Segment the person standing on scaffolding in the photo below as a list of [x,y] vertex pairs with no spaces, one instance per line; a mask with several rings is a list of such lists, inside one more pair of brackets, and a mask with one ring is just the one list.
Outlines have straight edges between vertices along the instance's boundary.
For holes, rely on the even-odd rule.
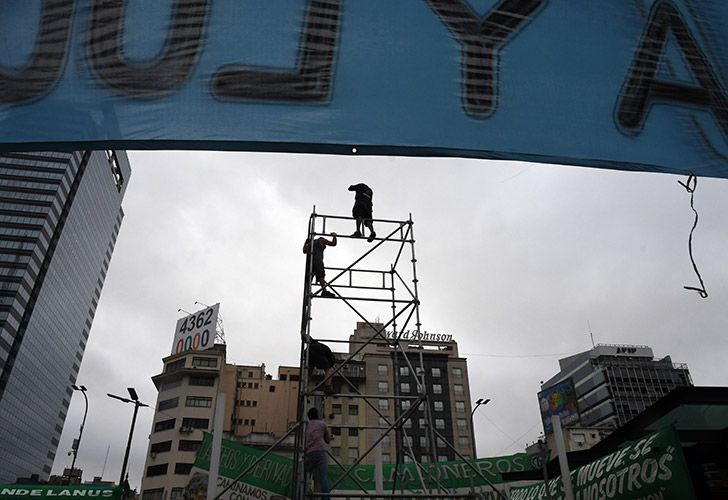
[[373,204],[372,202],[373,194],[372,188],[363,183],[353,185],[349,186],[348,191],[355,191],[355,202],[352,211],[352,215],[356,221],[356,230],[351,236],[357,238],[362,237],[362,224],[371,231],[367,241],[372,242],[376,236],[373,226],[372,216]]
[[[304,493],[307,497],[309,475],[313,474],[314,484],[314,491],[318,493],[329,493],[328,474],[328,462],[326,445],[331,441],[331,436],[325,422],[320,419],[317,408],[313,407],[308,410],[308,420],[305,432],[304,459]],[[330,500],[330,496],[319,497],[325,500]]]
[[303,247],[303,253],[307,255],[306,266],[306,273],[310,271],[312,274],[311,280],[314,276],[321,287],[321,297],[332,298],[336,298],[335,294],[325,289],[327,285],[325,278],[325,268],[323,258],[323,253],[327,246],[337,246],[337,233],[331,233],[331,240],[321,237],[317,238],[313,240],[313,249],[310,248],[310,240],[306,240]]

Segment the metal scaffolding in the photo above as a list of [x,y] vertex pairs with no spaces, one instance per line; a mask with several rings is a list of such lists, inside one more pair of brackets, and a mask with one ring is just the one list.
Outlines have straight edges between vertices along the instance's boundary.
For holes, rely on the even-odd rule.
[[[361,491],[328,496],[342,498],[465,498],[469,495],[452,495],[435,477],[426,463],[420,462],[413,451],[405,423],[418,411],[423,411],[430,462],[437,462],[437,442],[443,442],[502,498],[507,498],[433,426],[432,407],[426,391],[427,384],[420,319],[414,231],[411,213],[407,220],[372,219],[380,236],[366,246],[364,252],[346,267],[324,267],[330,274],[326,288],[334,297],[322,296],[320,287],[312,283],[313,259],[309,259],[304,281],[301,331],[300,378],[296,426],[291,431],[296,433],[292,499],[321,498],[322,494],[306,494],[303,461],[304,455],[305,417],[311,405],[322,407],[324,397],[321,390],[327,380],[311,378],[307,348],[311,335],[313,304],[320,300],[338,301],[348,308],[375,333],[365,341],[353,342],[340,339],[315,339],[325,343],[345,343],[350,345],[348,356],[334,367],[330,376],[342,380],[348,387],[347,392],[330,395],[334,397],[359,399],[379,416],[380,426],[366,429],[379,430],[377,439],[350,465],[344,465],[329,452],[330,462],[341,468],[341,474],[330,486],[332,492],[347,478],[357,484]],[[370,345],[383,345],[393,349],[394,383],[389,394],[363,395],[347,374],[346,368]],[[397,452],[393,484],[390,492],[367,491],[351,473],[369,455],[375,452],[381,441],[388,435],[394,435]],[[327,229],[341,221],[353,221],[351,217],[317,214],[314,206],[308,225],[308,243],[311,250],[316,238],[328,235]],[[415,465],[421,490],[417,493],[407,492],[399,482],[398,468],[406,456]],[[415,375],[417,396],[396,395],[400,365],[405,366]],[[368,319],[362,310],[363,303],[387,303],[392,314],[386,322]],[[390,419],[371,401],[375,399],[385,399],[398,403],[402,400],[410,400],[409,408],[405,409],[399,404],[394,404],[396,418]],[[365,259],[376,254],[386,253],[385,249],[391,253],[391,262],[385,257],[374,267],[365,267]],[[416,353],[406,350],[414,343],[418,343]],[[411,339],[403,340],[402,334],[411,331]],[[388,262],[385,269],[380,262]],[[406,265],[407,255],[411,266]],[[338,236],[346,239],[354,236]]]

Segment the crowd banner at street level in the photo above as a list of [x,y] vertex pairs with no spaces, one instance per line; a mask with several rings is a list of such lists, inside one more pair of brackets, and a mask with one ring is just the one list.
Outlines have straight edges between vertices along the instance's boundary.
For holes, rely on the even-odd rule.
[[60,500],[73,498],[78,499],[109,500],[121,500],[122,494],[121,488],[109,486],[54,486],[31,484],[27,485],[19,484],[0,484],[0,500],[22,500],[53,499]]
[[[234,500],[238,498],[265,498],[279,500],[290,497],[293,462],[290,458],[270,453],[263,458],[241,481],[237,482],[222,496],[222,500]],[[427,471],[422,473],[428,488],[445,487],[449,493],[473,491],[480,494],[482,498],[490,498],[491,487],[463,461],[450,461],[424,464]],[[217,483],[219,492],[229,485],[259,457],[265,452],[223,439],[219,474]],[[472,464],[492,483],[503,487],[502,473],[530,470],[536,467],[536,455],[520,453],[515,455],[475,459]],[[387,464],[383,466],[384,489],[390,491],[395,486],[396,491],[417,492],[423,490],[415,464],[400,464],[398,468],[393,464]],[[212,445],[211,435],[206,433],[190,476],[189,495],[206,488]],[[362,486],[367,492],[375,491],[374,465],[359,465],[353,470],[351,475],[339,484],[336,491],[341,493],[361,491]],[[344,472],[337,464],[329,464],[329,481],[333,484]]]
[[471,157],[521,160],[728,178],[728,3],[724,0],[659,0],[580,2],[569,0],[195,0],[3,0],[0,11],[0,150],[98,148],[209,149],[341,153]]
[[[617,450],[601,458],[571,472],[572,483],[574,488],[575,500],[606,500],[610,499],[631,500],[653,499],[668,500],[695,500],[693,488],[678,436],[672,427],[667,427],[640,440],[626,442]],[[533,500],[546,498],[545,484],[511,489],[511,500]],[[557,477],[548,482],[548,487],[553,500],[565,499],[561,478]]]

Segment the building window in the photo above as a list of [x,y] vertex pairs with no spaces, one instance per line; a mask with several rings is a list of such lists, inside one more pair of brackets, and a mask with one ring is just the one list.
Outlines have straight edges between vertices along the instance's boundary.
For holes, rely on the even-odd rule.
[[186,399],[186,407],[194,407],[211,408],[212,397],[200,397],[188,396]]
[[406,455],[402,458],[404,459],[404,463],[412,463],[412,458],[408,455]]
[[423,418],[419,418],[418,420],[418,424],[420,428],[424,428],[425,426],[425,419]]
[[430,459],[429,455],[422,455],[420,458],[420,462],[423,463],[429,463]]
[[188,475],[190,472],[193,465],[192,463],[176,463],[175,466],[175,474],[179,474]]
[[403,393],[409,393],[410,391],[410,384],[408,383],[401,383],[400,386],[400,392]]
[[443,448],[447,446],[446,442],[441,438],[437,436],[436,441],[437,447]]
[[178,399],[180,398],[177,397],[165,400],[159,402],[158,406],[158,410],[165,410],[178,407]]
[[409,417],[403,424],[403,426],[405,429],[409,429],[412,428],[412,421]]
[[189,377],[189,386],[208,386],[210,387],[214,386],[215,380],[214,376],[193,375]]
[[340,447],[331,447],[331,451],[333,456],[338,458],[339,456],[340,458]]
[[358,459],[359,455],[359,451],[358,448],[354,447],[350,447],[349,449],[348,447],[348,458],[351,459]]
[[332,404],[332,413],[336,415],[338,415],[342,414],[342,405],[340,404]]
[[419,366],[415,367],[416,376],[420,376],[424,373],[424,368],[423,368]]
[[359,409],[358,405],[349,405],[348,408],[348,414],[354,416],[359,414]]
[[409,400],[403,400],[399,403],[401,404],[401,408],[403,411],[406,410],[410,409],[411,405],[411,401]]
[[197,367],[216,368],[218,363],[217,358],[197,357],[193,357],[192,366]]
[[464,413],[465,411],[465,403],[461,401],[456,401],[455,405],[456,411],[456,412],[460,413]]
[[175,420],[177,420],[173,418],[155,423],[153,432],[160,432],[165,430],[172,429],[175,427]]
[[439,367],[434,367],[431,369],[431,373],[432,377],[440,377],[441,375],[441,371]]
[[427,436],[420,436],[419,439],[419,444],[421,448],[427,448],[428,446],[428,441]]
[[171,491],[170,496],[170,500],[180,500],[185,497],[184,496],[184,488],[176,487],[178,488],[172,488]]
[[382,458],[382,462],[383,464],[387,464],[391,463],[391,457],[389,453],[382,453],[381,458]]
[[413,436],[405,436],[403,439],[404,443],[408,446],[412,446],[413,442]]
[[176,361],[169,363],[165,366],[165,373],[168,373],[176,371],[184,368],[185,366],[185,359],[181,359]]
[[201,446],[202,441],[192,440],[179,440],[178,451],[198,451]]
[[456,384],[453,386],[454,390],[454,394],[457,395],[463,395],[464,393],[464,389],[462,384]]
[[442,394],[442,385],[440,384],[434,384],[432,385],[433,393],[436,394]]
[[470,447],[469,438],[467,437],[459,437],[458,440],[458,445],[462,448],[468,448]]
[[436,429],[442,430],[445,429],[445,420],[441,418],[437,418],[436,417],[435,422]]
[[381,381],[379,382],[378,383],[378,392],[386,394],[388,391],[388,383],[386,382]]
[[399,367],[399,371],[400,375],[401,376],[405,377],[410,375],[409,367],[405,366],[401,366],[403,367]]
[[378,422],[379,420],[379,426],[384,427],[388,427],[389,425],[389,424],[385,418],[380,416]]
[[388,366],[384,364],[379,364],[377,367],[378,376],[379,375],[384,376],[388,375]]
[[142,494],[142,500],[163,500],[164,494],[164,488],[159,488],[155,489],[144,490]]
[[389,409],[389,401],[385,399],[379,399],[378,404],[379,410],[384,411],[390,410]]
[[434,404],[434,411],[439,411],[437,412],[444,411],[444,403],[441,401],[435,401]]
[[444,462],[448,461],[448,457],[445,455],[438,455],[438,462]]
[[459,379],[462,378],[462,373],[463,375],[462,369],[457,367],[452,369],[453,378]]
[[380,442],[382,448],[389,448],[391,444],[390,439],[391,438],[387,435],[385,435]]
[[172,442],[171,440],[167,441],[152,444],[150,448],[150,453],[160,453],[170,451]]
[[331,431],[332,436],[340,436],[341,434],[341,428],[339,427],[333,427],[332,426]]
[[270,385],[272,386],[269,386],[269,392],[275,392],[276,387],[274,385]]
[[457,419],[457,429],[460,430],[467,430],[467,421],[464,419]]
[[182,423],[182,427],[194,428],[201,429],[208,429],[209,425],[209,419],[195,418],[183,418]]
[[359,434],[358,429],[359,428],[349,428],[348,431],[348,435],[351,437],[358,437]]
[[167,474],[168,464],[159,464],[157,465],[148,466],[146,476],[151,477]]

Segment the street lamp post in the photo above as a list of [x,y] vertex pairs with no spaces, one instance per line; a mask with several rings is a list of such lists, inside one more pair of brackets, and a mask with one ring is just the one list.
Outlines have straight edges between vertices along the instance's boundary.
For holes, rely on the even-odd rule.
[[485,405],[489,403],[492,399],[487,399],[479,398],[476,402],[475,406],[471,412],[470,418],[472,438],[473,442],[473,458],[477,458],[477,452],[475,438],[475,433],[474,428],[473,417],[475,412],[481,405]]
[[71,474],[75,473],[74,472],[75,464],[77,456],[78,450],[80,446],[82,435],[84,428],[87,415],[88,407],[88,400],[86,394],[87,388],[82,385],[78,386],[76,385],[72,385],[72,389],[75,391],[80,391],[84,397],[85,403],[85,407],[83,419],[81,424],[78,438],[72,445],[72,450],[73,458],[71,466]]
[[139,407],[148,407],[149,405],[140,402],[137,394],[134,388],[127,388],[131,399],[126,398],[107,393],[108,396],[126,403],[133,403],[135,406],[130,430],[126,449],[119,482],[120,487],[123,483],[127,466],[134,429]]

